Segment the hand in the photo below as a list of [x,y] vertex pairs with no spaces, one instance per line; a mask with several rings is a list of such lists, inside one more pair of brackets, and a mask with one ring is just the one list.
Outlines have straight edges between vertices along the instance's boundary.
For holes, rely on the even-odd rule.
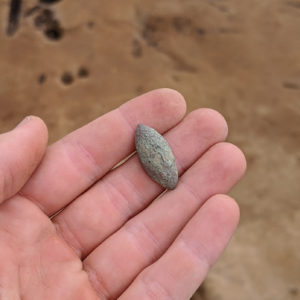
[[[150,299],[189,299],[200,284],[230,238],[238,222],[239,212],[237,204],[229,197],[224,195],[241,177],[245,169],[245,159],[240,150],[231,144],[223,142],[227,134],[227,127],[222,115],[210,109],[198,109],[184,118],[185,104],[181,95],[169,89],[162,89],[142,95],[68,135],[49,147],[42,158],[46,147],[47,135],[46,127],[40,119],[32,117],[12,131],[1,135],[0,148],[0,292],[0,299],[60,300],[111,299],[133,300]],[[136,156],[132,156],[123,164],[111,170],[115,165],[134,151],[134,134],[137,123],[144,123],[164,133],[174,153],[181,177],[175,190],[167,192],[151,203],[162,191],[161,187],[150,179],[143,170]]]

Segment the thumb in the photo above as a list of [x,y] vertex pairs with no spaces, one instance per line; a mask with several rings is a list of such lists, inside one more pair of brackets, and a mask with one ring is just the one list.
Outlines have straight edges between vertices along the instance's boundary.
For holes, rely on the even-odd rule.
[[14,129],[6,133],[0,135],[0,203],[17,193],[27,181],[39,163],[42,158],[46,148],[48,137],[48,133],[46,125],[40,118],[32,116],[28,116]]

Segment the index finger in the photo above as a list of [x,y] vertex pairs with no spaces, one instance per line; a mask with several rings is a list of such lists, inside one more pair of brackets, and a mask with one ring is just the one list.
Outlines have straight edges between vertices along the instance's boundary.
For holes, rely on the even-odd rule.
[[178,92],[168,89],[159,89],[140,96],[71,133],[49,147],[40,166],[22,190],[21,194],[36,203],[46,214],[51,215],[64,207],[103,176],[115,165],[130,154],[134,149],[134,132],[137,124],[142,123],[152,127],[163,133],[178,123],[184,116],[186,107],[184,99]]

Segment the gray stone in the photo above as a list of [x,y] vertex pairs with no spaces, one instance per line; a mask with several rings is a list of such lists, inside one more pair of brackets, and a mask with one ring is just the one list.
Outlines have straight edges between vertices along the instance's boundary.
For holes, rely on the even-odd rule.
[[146,172],[152,179],[158,183],[163,187],[167,189],[173,189],[176,187],[178,180],[178,173],[175,158],[171,149],[169,145],[165,139],[154,129],[140,123],[137,127],[135,137],[135,143],[138,156],[143,167]]

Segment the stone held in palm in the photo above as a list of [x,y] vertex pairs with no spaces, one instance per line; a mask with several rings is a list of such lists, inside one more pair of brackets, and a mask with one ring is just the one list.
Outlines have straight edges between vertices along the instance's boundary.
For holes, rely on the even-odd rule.
[[162,135],[161,135],[154,129],[142,124],[139,124],[136,129],[135,139],[135,143],[138,156],[141,163],[144,169],[149,176],[163,187],[167,189],[173,189],[176,187],[178,180],[178,172],[174,155],[169,145]]

